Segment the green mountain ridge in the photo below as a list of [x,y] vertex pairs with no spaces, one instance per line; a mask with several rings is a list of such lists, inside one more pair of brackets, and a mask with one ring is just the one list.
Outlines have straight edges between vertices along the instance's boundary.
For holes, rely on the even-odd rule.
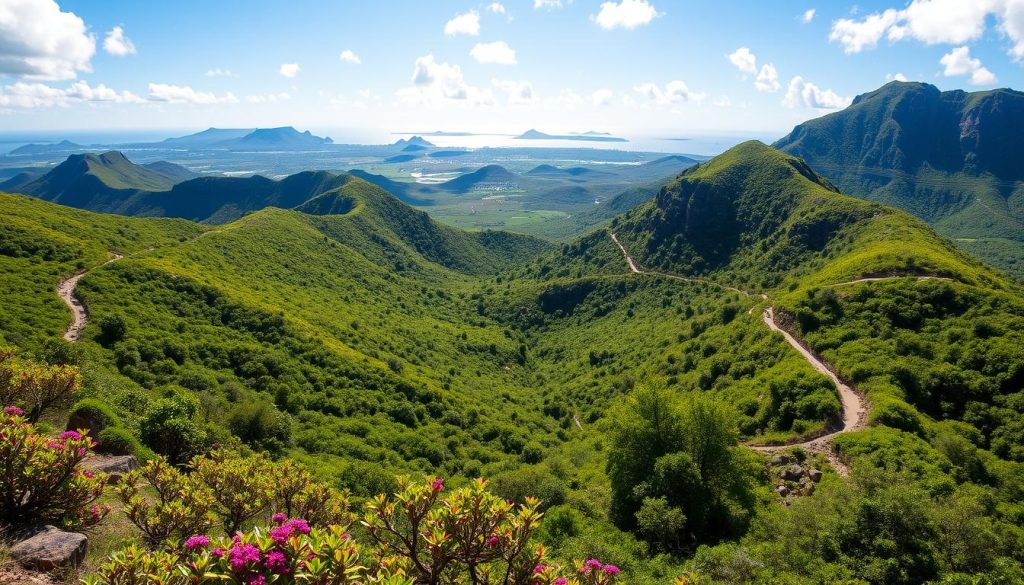
[[960,90],[943,92],[928,84],[893,82],[877,90],[857,97],[847,109],[801,124],[774,146],[802,158],[850,194],[902,208],[933,224],[944,235],[965,242],[965,248],[1020,276],[1024,260],[1024,216],[1019,212],[1024,172],[1020,157],[1024,142],[1017,129],[1024,125],[1024,93],[1006,89],[969,93]]

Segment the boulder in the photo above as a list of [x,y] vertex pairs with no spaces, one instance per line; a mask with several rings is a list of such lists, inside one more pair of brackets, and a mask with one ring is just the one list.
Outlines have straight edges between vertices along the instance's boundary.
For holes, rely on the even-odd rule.
[[771,466],[781,466],[789,462],[789,458],[787,456],[780,454],[775,454],[771,459]]
[[85,460],[80,464],[82,468],[97,472],[108,473],[108,483],[115,483],[120,480],[123,475],[137,468],[138,465],[136,457],[132,455],[96,455]]
[[31,537],[13,546],[9,551],[12,558],[26,568],[48,571],[59,567],[76,566],[84,559],[87,549],[87,537],[82,534],[66,532],[52,526],[45,526],[42,530]]
[[797,481],[803,476],[805,472],[804,468],[796,464],[791,465],[782,472],[782,478],[789,481]]
[[819,482],[822,476],[822,472],[817,469],[810,469],[808,473],[811,480],[815,482]]
[[783,485],[779,485],[776,489],[776,491],[781,497],[785,497],[789,495],[790,491],[787,487]]

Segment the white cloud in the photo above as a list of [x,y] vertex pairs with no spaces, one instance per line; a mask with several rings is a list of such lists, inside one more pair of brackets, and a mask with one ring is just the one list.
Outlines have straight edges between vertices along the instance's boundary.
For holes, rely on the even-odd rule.
[[207,70],[204,76],[214,78],[220,77],[233,78],[238,77],[230,70],[218,68]]
[[879,13],[873,13],[859,20],[851,19],[839,19],[833,23],[829,40],[841,43],[846,53],[855,53],[875,47],[884,35],[890,42],[912,39],[929,45],[940,44],[960,45],[981,38],[985,31],[987,18],[992,17],[998,24],[998,29],[1013,43],[1008,53],[1016,59],[1024,58],[1024,0],[912,0],[903,10],[889,9]]
[[74,13],[62,12],[54,0],[3,0],[0,4],[0,73],[32,79],[58,80],[75,78],[80,71],[91,71],[90,61],[95,52],[95,38],[87,32],[84,21]]
[[148,86],[150,92],[148,98],[152,101],[185,104],[206,104],[229,103],[238,103],[237,98],[230,92],[222,96],[218,96],[212,93],[196,91],[191,86],[181,86],[151,83]]
[[449,36],[453,36],[463,34],[474,36],[478,35],[480,30],[479,13],[475,10],[471,10],[463,14],[458,14],[447,22],[444,29],[444,33]]
[[507,94],[509,103],[518,105],[533,103],[536,99],[531,82],[525,81],[510,81],[492,80],[492,85]]
[[513,65],[517,63],[515,50],[510,47],[505,41],[497,41],[490,43],[478,43],[471,49],[470,54],[478,63],[485,64],[490,64]]
[[654,83],[645,83],[634,87],[634,90],[650,100],[658,104],[663,105],[686,102],[701,102],[706,94],[691,91],[685,82],[678,80],[674,80],[667,83],[663,88]]
[[609,1],[603,2],[597,15],[592,17],[599,26],[607,31],[617,28],[634,29],[640,26],[648,24],[659,15],[655,7],[646,0],[620,0],[619,2]]
[[810,23],[813,19],[816,13],[816,9],[812,8],[807,10],[803,13],[801,17],[801,21],[806,24],[806,23]]
[[124,35],[124,29],[120,26],[116,26],[107,33],[103,45],[105,51],[114,56],[125,56],[136,53],[136,49],[132,41]]
[[861,52],[862,50],[876,47],[878,42],[888,29],[894,25],[900,19],[900,13],[892,8],[884,12],[870,15],[861,21],[849,19],[840,19],[834,22],[830,34],[830,41],[840,43],[848,54]]
[[55,88],[41,83],[31,83],[19,82],[0,88],[0,108],[40,108],[60,106],[67,106],[75,102],[96,103],[141,103],[146,102],[143,98],[133,93],[126,91],[119,92],[101,84],[93,88],[85,80],[74,82],[68,89]]
[[420,104],[439,103],[449,100],[463,101],[476,105],[491,105],[495,101],[490,90],[473,87],[465,82],[460,66],[446,63],[438,63],[432,54],[418,58],[415,62],[412,80],[413,86],[399,90],[398,95],[407,102]]
[[602,88],[593,92],[591,96],[592,103],[596,106],[606,106],[611,104],[614,95],[612,91],[606,88]]
[[746,47],[742,47],[727,56],[730,62],[738,68],[742,72],[748,74],[754,74],[757,72],[756,61],[756,56]]
[[347,49],[340,52],[339,59],[344,62],[354,64],[361,64],[361,58],[351,50]]
[[506,9],[503,4],[498,2],[494,2],[487,6],[487,10],[492,13],[506,15]]
[[721,95],[713,100],[712,104],[717,107],[725,108],[726,107],[730,107],[732,104],[732,102],[728,95]]
[[258,95],[249,95],[245,96],[245,100],[249,103],[254,104],[275,103],[288,100],[292,97],[287,92],[281,92],[283,93]]
[[979,59],[970,57],[970,49],[966,46],[961,46],[944,55],[940,60],[940,64],[944,66],[943,75],[947,77],[969,75],[969,83],[973,85],[990,85],[997,82],[997,78],[993,73],[983,66]]
[[[563,0],[534,0],[533,5],[534,9],[548,9],[563,8]],[[571,3],[571,0],[568,0],[568,3]]]
[[885,79],[887,82],[894,81],[906,82],[909,79],[903,74],[898,72],[894,74],[886,74]]
[[279,69],[279,74],[287,78],[294,78],[298,75],[302,68],[296,63],[287,63],[281,65]]
[[783,105],[789,108],[837,109],[846,107],[852,102],[851,98],[840,96],[830,89],[824,91],[814,84],[805,80],[799,76],[791,78],[787,92],[782,102]]
[[772,93],[777,92],[780,88],[780,84],[778,80],[778,73],[773,64],[769,63],[762,66],[755,80],[754,85],[758,91]]

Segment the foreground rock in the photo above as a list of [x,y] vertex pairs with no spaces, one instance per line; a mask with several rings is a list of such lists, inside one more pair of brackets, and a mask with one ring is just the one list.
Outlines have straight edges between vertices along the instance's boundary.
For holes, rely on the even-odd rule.
[[59,567],[76,566],[84,559],[87,549],[87,537],[81,534],[62,531],[52,526],[47,526],[42,530],[31,537],[13,546],[10,550],[10,557],[26,568],[48,571]]

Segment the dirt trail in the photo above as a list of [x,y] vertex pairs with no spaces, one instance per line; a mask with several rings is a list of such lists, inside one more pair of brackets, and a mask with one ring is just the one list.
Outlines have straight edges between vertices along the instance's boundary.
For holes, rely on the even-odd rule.
[[[84,307],[74,294],[78,283],[90,270],[82,270],[70,277],[59,282],[57,286],[57,291],[60,297],[71,310],[73,315],[73,320],[63,335],[64,339],[71,342],[77,341],[87,322],[87,315]],[[124,257],[120,254],[115,252],[114,257],[99,265],[104,266]]]
[[[770,453],[798,446],[810,451],[823,452],[840,475],[848,475],[848,468],[837,456],[832,448],[831,438],[840,433],[858,430],[865,427],[867,410],[863,396],[851,387],[840,380],[833,370],[794,336],[775,322],[773,307],[767,307],[763,314],[763,321],[771,330],[781,333],[787,342],[816,370],[830,378],[836,387],[841,401],[843,414],[841,426],[830,429],[826,433],[809,440],[774,446],[746,445],[750,448],[762,452]],[[731,290],[748,294],[744,291],[701,279],[692,279],[665,273],[641,270],[618,239],[614,233],[609,232],[610,237],[619,248],[633,273],[672,278],[677,280],[713,284]],[[851,284],[897,277],[863,278],[843,284]],[[768,300],[767,294],[757,295],[763,300]],[[754,306],[747,313],[753,312]]]

